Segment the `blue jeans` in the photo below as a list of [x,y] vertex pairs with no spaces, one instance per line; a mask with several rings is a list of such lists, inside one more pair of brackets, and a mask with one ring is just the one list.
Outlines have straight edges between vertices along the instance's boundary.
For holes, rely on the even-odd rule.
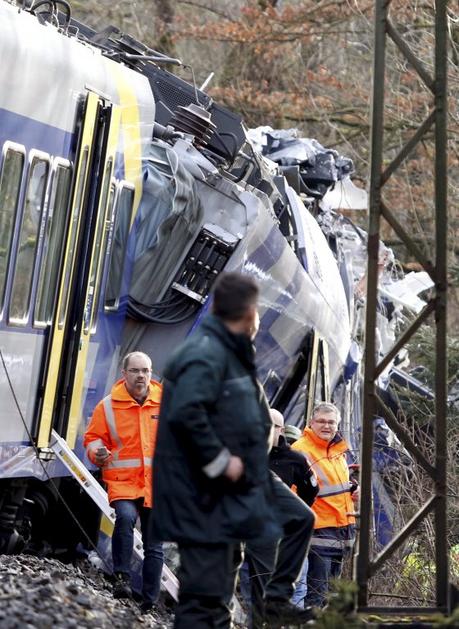
[[159,595],[163,562],[163,552],[162,543],[152,540],[150,531],[151,527],[150,521],[152,510],[143,506],[143,499],[139,500],[119,500],[113,501],[112,505],[115,510],[116,518],[112,539],[112,555],[114,572],[129,575],[134,543],[134,529],[138,516],[140,520],[144,555],[142,574],[143,583],[142,588],[142,595],[145,602],[155,603]]
[[330,588],[330,580],[340,577],[342,569],[343,559],[343,552],[330,553],[326,548],[323,553],[314,547],[309,550],[308,560],[309,564],[307,579],[307,592],[305,600],[305,606],[311,606],[322,607],[326,602],[326,595]]
[[246,561],[244,561],[241,566],[239,572],[239,581],[241,596],[248,609],[251,604],[251,587],[249,569],[248,565]]
[[302,570],[295,584],[295,590],[291,599],[291,602],[297,607],[303,609],[304,607],[304,600],[306,596],[307,592],[307,586],[308,570],[309,564],[307,556],[303,565]]

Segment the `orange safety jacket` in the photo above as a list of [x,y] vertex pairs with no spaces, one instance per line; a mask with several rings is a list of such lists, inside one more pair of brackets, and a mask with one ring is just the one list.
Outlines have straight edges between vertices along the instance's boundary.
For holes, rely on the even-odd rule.
[[[324,538],[335,537],[340,540],[339,546],[353,546],[353,533],[355,521],[354,512],[354,506],[350,491],[349,470],[345,454],[349,447],[345,440],[338,434],[330,442],[319,438],[310,428],[306,428],[301,438],[292,445],[293,449],[303,452],[307,457],[317,477],[320,491],[311,507],[316,516],[314,529],[318,533],[314,535],[310,546],[334,546],[333,542],[327,543]],[[321,535],[320,529],[327,529],[327,532],[323,531]],[[350,531],[341,530],[346,528]]]
[[147,398],[142,406],[129,395],[123,380],[119,380],[113,387],[110,394],[98,403],[84,436],[84,442],[89,460],[94,463],[97,449],[104,446],[110,451],[112,456],[102,468],[103,481],[107,484],[109,502],[122,499],[144,499],[144,506],[152,507],[152,462],[156,441],[162,385],[151,379]]

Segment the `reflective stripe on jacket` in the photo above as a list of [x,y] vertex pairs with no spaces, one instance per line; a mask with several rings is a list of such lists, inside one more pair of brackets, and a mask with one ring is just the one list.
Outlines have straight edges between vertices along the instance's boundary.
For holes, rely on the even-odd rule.
[[154,381],[150,381],[149,392],[147,398],[142,406],[130,396],[124,384],[124,380],[120,380],[113,387],[110,394],[97,404],[90,422],[84,436],[84,443],[88,457],[93,463],[97,449],[106,445],[112,456],[102,469],[102,476],[107,485],[109,502],[116,500],[144,498],[144,506],[152,507],[152,460],[156,441],[162,385]]
[[323,555],[332,556],[341,555],[351,550],[355,541],[355,526],[351,524],[347,526],[315,528],[311,540],[310,548]]
[[348,449],[347,442],[338,434],[329,442],[319,438],[310,428],[306,428],[301,438],[292,445],[293,449],[303,452],[311,463],[311,467],[315,471],[319,485],[319,492],[311,508],[316,515],[315,530],[329,527],[347,527],[355,523],[354,510],[354,505],[350,494],[349,471],[345,454]]

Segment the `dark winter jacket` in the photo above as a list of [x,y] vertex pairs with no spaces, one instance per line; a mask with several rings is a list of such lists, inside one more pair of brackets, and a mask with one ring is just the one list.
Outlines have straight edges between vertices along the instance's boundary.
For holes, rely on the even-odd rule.
[[309,505],[312,505],[319,490],[317,481],[315,475],[311,470],[306,458],[302,453],[293,451],[281,434],[278,445],[273,447],[269,456],[269,463],[271,470],[275,472],[288,487],[295,486],[297,495]]
[[[232,334],[217,317],[209,314],[194,334],[175,351],[164,373],[163,392],[155,456],[153,464],[153,534],[156,539],[186,543],[227,543],[264,536],[275,538],[281,534],[271,509],[271,483],[268,462],[267,444],[271,423],[268,407],[262,390],[256,379],[252,344],[246,336]],[[222,476],[230,454],[240,456],[244,464],[245,474],[236,484]]]

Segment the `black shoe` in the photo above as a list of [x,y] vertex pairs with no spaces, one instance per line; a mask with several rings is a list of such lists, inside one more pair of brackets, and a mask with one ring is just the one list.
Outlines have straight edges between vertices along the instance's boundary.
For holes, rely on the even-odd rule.
[[303,609],[297,607],[288,601],[276,600],[272,599],[266,601],[264,619],[268,626],[269,627],[281,627],[284,625],[302,625],[315,618],[314,612],[311,607]]
[[252,606],[251,615],[251,625],[252,629],[264,629],[266,626],[264,611],[264,607],[258,610],[256,606]]
[[140,605],[140,610],[141,614],[147,614],[153,611],[154,609],[154,604],[151,602],[147,601],[143,601]]
[[128,599],[132,598],[132,591],[130,583],[130,578],[128,574],[122,573],[115,573],[115,583],[113,589],[113,597],[117,599]]

